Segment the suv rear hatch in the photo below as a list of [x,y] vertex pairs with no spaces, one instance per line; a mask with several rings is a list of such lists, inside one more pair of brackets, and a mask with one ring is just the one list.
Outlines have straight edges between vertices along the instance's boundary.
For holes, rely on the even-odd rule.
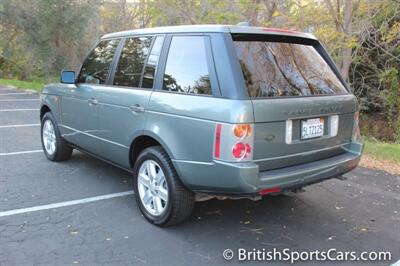
[[246,87],[253,104],[254,114],[254,140],[253,159],[259,166],[261,171],[292,166],[328,158],[344,153],[351,142],[355,112],[357,108],[357,103],[355,97],[349,93],[342,78],[329,57],[319,42],[314,39],[302,37],[268,34],[232,34],[235,48],[243,74]]

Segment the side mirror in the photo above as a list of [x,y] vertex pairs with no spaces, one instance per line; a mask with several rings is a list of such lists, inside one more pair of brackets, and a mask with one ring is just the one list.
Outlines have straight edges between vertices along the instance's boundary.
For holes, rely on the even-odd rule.
[[63,70],[61,73],[61,83],[68,84],[75,84],[75,72],[71,70]]

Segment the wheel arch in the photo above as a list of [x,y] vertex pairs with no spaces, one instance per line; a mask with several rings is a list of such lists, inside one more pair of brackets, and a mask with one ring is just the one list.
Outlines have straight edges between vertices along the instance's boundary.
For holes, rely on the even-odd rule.
[[142,151],[147,148],[153,146],[161,146],[167,153],[171,160],[174,158],[171,151],[168,148],[164,141],[161,140],[158,136],[151,132],[144,132],[144,133],[134,138],[130,146],[129,157],[129,164],[131,169],[133,169],[136,160],[141,151]]
[[43,104],[40,109],[40,121],[41,121],[44,115],[48,112],[52,112],[50,108],[47,104]]

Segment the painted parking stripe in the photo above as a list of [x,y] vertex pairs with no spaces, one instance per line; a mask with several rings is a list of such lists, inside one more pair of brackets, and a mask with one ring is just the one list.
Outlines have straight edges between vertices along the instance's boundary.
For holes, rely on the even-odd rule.
[[16,155],[27,154],[36,153],[43,152],[43,150],[32,150],[28,151],[24,151],[14,152],[4,153],[0,153],[0,156],[9,156]]
[[0,112],[9,112],[24,111],[39,111],[39,109],[3,109],[1,110],[0,108]]
[[98,201],[115,198],[120,197],[122,197],[134,194],[135,193],[131,190],[132,191],[128,191],[110,194],[92,197],[69,201],[50,204],[45,205],[41,205],[33,207],[12,210],[0,212],[0,217],[12,216],[13,215],[28,213],[33,212],[44,210],[52,209],[69,206],[87,203]]
[[40,124],[21,124],[19,125],[4,125],[0,126],[0,128],[12,128],[27,127],[31,127],[40,126]]
[[36,99],[0,99],[1,102],[6,102],[21,101],[37,101],[41,100],[38,98],[34,98]]
[[26,93],[20,92],[22,93],[0,93],[0,96],[17,95],[33,95],[38,93]]

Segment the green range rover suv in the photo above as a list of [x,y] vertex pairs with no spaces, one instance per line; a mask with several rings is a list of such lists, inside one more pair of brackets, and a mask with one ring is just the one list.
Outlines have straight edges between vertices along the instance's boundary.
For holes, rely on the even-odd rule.
[[136,201],[143,215],[152,223],[159,225],[177,224],[189,217],[195,202],[212,198],[245,198],[258,199],[265,195],[296,191],[307,185],[340,176],[358,165],[363,146],[360,142],[357,101],[320,42],[313,35],[289,30],[240,26],[207,25],[151,28],[108,34],[100,39],[84,61],[79,72],[62,71],[60,83],[46,86],[42,92],[40,113],[43,150],[49,160],[60,161],[70,158],[73,148],[85,152],[132,172]]

